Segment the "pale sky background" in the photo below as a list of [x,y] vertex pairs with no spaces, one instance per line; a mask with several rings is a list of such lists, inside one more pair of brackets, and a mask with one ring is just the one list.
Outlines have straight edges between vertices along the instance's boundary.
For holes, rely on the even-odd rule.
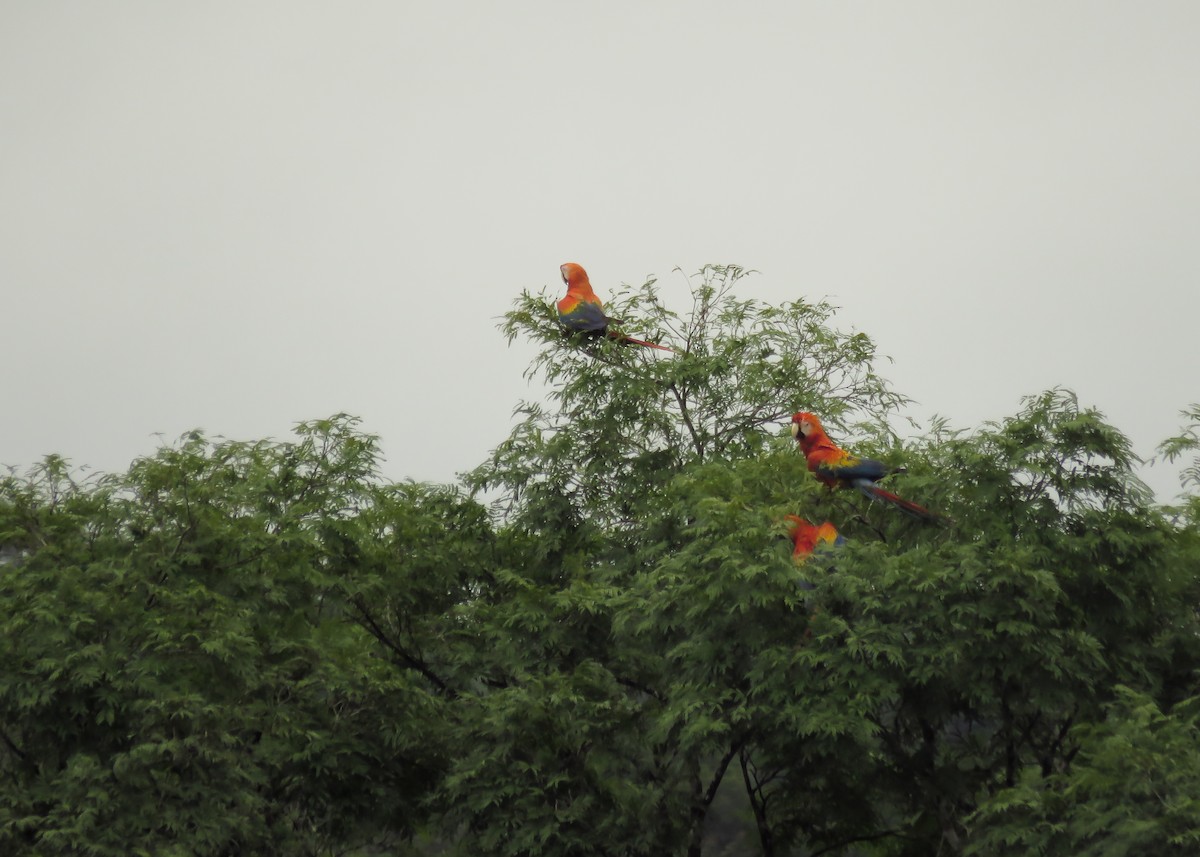
[[[233,438],[289,437],[293,423],[347,410],[383,439],[386,477],[453,482],[508,434],[516,401],[540,395],[522,376],[533,350],[507,344],[494,326],[522,288],[561,290],[558,265],[577,260],[602,295],[656,273],[679,310],[688,307],[681,275],[714,261],[758,269],[741,294],[769,302],[826,297],[841,307],[837,326],[866,331],[895,362],[881,368],[921,421],[938,412],[963,429],[1016,412],[1021,396],[1064,384],[1104,412],[1146,458],[1182,424],[1177,412],[1200,397],[1200,2],[654,2],[216,2],[0,0],[0,462],[24,468],[52,451],[99,470],[117,471],[193,427]],[[1164,501],[1178,493],[1178,469],[1160,464],[1143,472]]]

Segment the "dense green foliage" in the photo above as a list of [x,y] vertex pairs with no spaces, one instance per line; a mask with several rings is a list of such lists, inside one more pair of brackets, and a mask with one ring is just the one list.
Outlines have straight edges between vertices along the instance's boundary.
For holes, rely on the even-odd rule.
[[[299,425],[294,442],[218,442],[193,433],[119,474],[78,482],[60,457],[0,480],[0,846],[3,854],[572,855],[841,855],[1194,853],[1200,839],[1198,721],[1200,506],[1193,492],[1172,508],[1157,507],[1137,480],[1128,439],[1063,389],[1030,397],[1013,417],[968,433],[937,425],[917,440],[901,441],[888,424],[904,400],[879,376],[870,338],[834,329],[832,306],[801,301],[775,308],[735,297],[742,269],[707,267],[696,278],[692,310],[678,315],[661,304],[653,280],[610,303],[627,328],[679,349],[675,356],[562,334],[545,295],[522,295],[503,332],[541,343],[531,373],[547,382],[548,400],[521,404],[513,433],[458,487],[386,483],[377,476],[378,442],[345,416]],[[797,409],[813,410],[858,451],[907,467],[896,490],[954,519],[948,527],[924,525],[853,493],[830,493],[811,477],[782,424]],[[848,542],[795,566],[781,521],[786,513],[835,522]],[[1186,461],[1200,452],[1200,409],[1161,452]],[[1195,465],[1185,471],[1185,490],[1200,486]]]
[[1165,715],[1149,695],[1118,687],[1116,700],[1107,707],[1106,716],[1100,723],[1080,725],[1074,732],[1078,752],[1069,769],[1045,776],[1037,769],[1026,770],[1018,783],[986,804],[976,819],[980,834],[968,853],[981,855],[1012,852],[1081,857],[1113,857],[1132,854],[1181,855],[1200,852],[1200,700],[1194,697],[1176,705],[1170,715]]

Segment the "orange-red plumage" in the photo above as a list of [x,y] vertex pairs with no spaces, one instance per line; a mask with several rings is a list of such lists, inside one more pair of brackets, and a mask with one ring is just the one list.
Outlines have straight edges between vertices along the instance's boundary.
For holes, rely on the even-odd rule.
[[844,541],[833,524],[827,520],[819,525],[814,525],[810,522],[796,515],[786,515],[785,519],[794,545],[793,560],[798,563],[804,562],[815,550],[818,545],[822,543],[832,545],[839,544]]
[[837,486],[840,480],[831,473],[829,469],[844,466],[852,466],[860,461],[834,444],[815,415],[807,412],[800,412],[793,415],[792,422],[792,431],[806,459],[808,469],[816,474],[818,479],[831,487]]
[[921,506],[898,496],[878,486],[877,482],[891,473],[903,472],[903,468],[894,468],[876,460],[855,457],[834,444],[815,415],[808,412],[797,412],[792,419],[791,430],[805,456],[808,468],[822,482],[831,487],[853,487],[870,497],[888,502],[911,516],[928,521],[942,521],[940,517]]
[[674,350],[665,346],[631,337],[609,328],[610,323],[620,323],[619,319],[610,318],[604,312],[602,303],[593,290],[585,270],[577,263],[565,263],[559,267],[562,277],[567,286],[567,294],[556,303],[560,323],[568,330],[603,336],[625,343],[667,351]]

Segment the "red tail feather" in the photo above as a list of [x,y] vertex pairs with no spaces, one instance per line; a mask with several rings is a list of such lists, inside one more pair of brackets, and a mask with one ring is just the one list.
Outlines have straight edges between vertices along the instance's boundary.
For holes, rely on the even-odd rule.
[[904,512],[923,521],[944,522],[942,517],[915,503],[904,499],[874,484],[858,485],[862,491],[870,496],[891,503]]

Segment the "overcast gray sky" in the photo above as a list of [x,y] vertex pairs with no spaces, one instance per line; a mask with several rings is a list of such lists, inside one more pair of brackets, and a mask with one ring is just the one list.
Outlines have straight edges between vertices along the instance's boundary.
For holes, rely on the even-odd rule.
[[[54,451],[101,470],[117,470],[192,427],[235,438],[287,437],[294,422],[349,411],[382,438],[388,477],[451,481],[506,436],[517,399],[539,395],[521,376],[532,351],[507,345],[494,326],[522,288],[559,290],[558,265],[581,262],[602,295],[656,273],[682,304],[685,272],[715,261],[759,269],[742,294],[770,302],[826,296],[842,308],[838,326],[866,331],[895,362],[883,370],[922,420],[937,412],[966,428],[1016,412],[1021,396],[1063,384],[1106,413],[1145,457],[1181,424],[1177,411],[1200,398],[1200,3],[1193,2],[650,2],[212,2],[0,0],[0,462],[23,467]],[[1143,474],[1165,500],[1177,493],[1176,469],[1159,464]]]

